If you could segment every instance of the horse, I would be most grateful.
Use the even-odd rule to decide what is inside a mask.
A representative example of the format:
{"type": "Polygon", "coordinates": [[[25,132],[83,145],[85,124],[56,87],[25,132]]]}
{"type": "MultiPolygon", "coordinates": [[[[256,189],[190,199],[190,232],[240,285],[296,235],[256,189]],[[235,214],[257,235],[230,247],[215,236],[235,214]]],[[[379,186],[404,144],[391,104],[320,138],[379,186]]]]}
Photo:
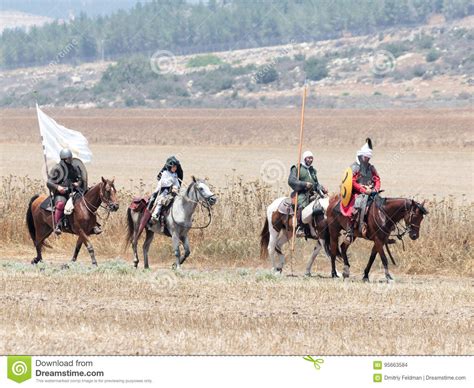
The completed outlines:
{"type": "MultiPolygon", "coordinates": [[[[285,259],[282,248],[293,236],[293,225],[294,215],[282,214],[278,209],[285,197],[277,199],[267,207],[266,218],[260,236],[260,257],[262,260],[270,257],[272,261],[272,269],[278,273],[282,272],[285,259]],[[279,264],[275,267],[275,253],[277,253],[279,258],[279,264]]],[[[324,246],[326,254],[330,258],[328,247],[330,243],[325,241],[330,238],[327,226],[327,221],[324,217],[324,213],[320,213],[315,215],[313,213],[311,220],[311,238],[316,240],[316,245],[308,262],[307,261],[305,276],[311,276],[311,269],[316,257],[324,246]]],[[[327,207],[328,203],[328,198],[319,199],[323,209],[327,207]]]]}
{"type": "MultiPolygon", "coordinates": [[[[169,210],[165,215],[165,224],[168,234],[172,240],[173,250],[176,257],[176,260],[172,267],[174,269],[179,269],[191,253],[188,235],[189,230],[192,228],[192,217],[196,209],[198,204],[207,209],[209,213],[209,222],[205,227],[209,225],[211,221],[211,207],[217,203],[217,197],[210,189],[207,185],[204,180],[196,179],[193,175],[191,184],[186,188],[181,188],[180,192],[174,200],[169,210]],[[180,247],[180,241],[183,245],[185,255],[181,256],[180,247]]],[[[143,216],[149,218],[150,214],[146,206],[144,206],[137,211],[131,209],[133,202],[127,210],[127,232],[125,246],[132,244],[134,259],[134,265],[136,269],[139,263],[138,250],[138,240],[144,229],[146,233],[145,240],[143,244],[144,268],[149,270],[148,252],[155,233],[161,233],[158,224],[150,225],[142,221],[143,216]]]]}
{"type": "MultiPolygon", "coordinates": [[[[393,280],[388,269],[388,262],[384,250],[384,246],[388,246],[390,236],[395,228],[399,229],[399,224],[403,219],[405,224],[403,232],[398,234],[401,239],[407,231],[411,240],[417,240],[419,237],[420,226],[423,218],[428,212],[424,206],[425,201],[419,203],[412,199],[400,198],[386,198],[382,199],[377,192],[373,199],[367,213],[367,222],[366,239],[374,242],[368,263],[364,271],[363,282],[369,282],[369,272],[377,254],[380,255],[384,268],[386,280],[389,281],[393,280]]],[[[336,253],[339,249],[338,244],[338,239],[342,229],[347,230],[348,224],[348,218],[341,214],[339,207],[340,205],[340,194],[331,198],[327,212],[327,219],[330,237],[330,245],[329,249],[331,257],[332,273],[333,278],[338,277],[335,262],[336,253]]],[[[345,240],[340,246],[340,250],[344,263],[343,278],[348,278],[350,274],[350,266],[347,254],[347,251],[351,243],[345,240]]],[[[363,237],[357,227],[355,228],[353,241],[358,237],[363,237]]]]}
{"type": "MultiPolygon", "coordinates": [[[[97,219],[96,212],[101,207],[105,208],[108,212],[115,212],[120,208],[116,198],[116,190],[114,184],[114,180],[109,180],[102,177],[100,182],[93,186],[74,202],[74,211],[69,217],[70,230],[64,230],[66,232],[78,235],[76,246],[71,261],[76,261],[80,250],[83,244],[85,244],[92,260],[92,265],[97,266],[97,263],[93,247],[88,237],[91,235],[97,219]],[[105,202],[105,206],[101,204],[105,202]]],[[[53,231],[53,219],[51,211],[41,208],[41,205],[49,196],[36,194],[30,200],[26,216],[26,220],[30,236],[36,249],[37,255],[30,263],[36,264],[42,261],[42,250],[43,246],[50,247],[45,241],[53,231]]]]}

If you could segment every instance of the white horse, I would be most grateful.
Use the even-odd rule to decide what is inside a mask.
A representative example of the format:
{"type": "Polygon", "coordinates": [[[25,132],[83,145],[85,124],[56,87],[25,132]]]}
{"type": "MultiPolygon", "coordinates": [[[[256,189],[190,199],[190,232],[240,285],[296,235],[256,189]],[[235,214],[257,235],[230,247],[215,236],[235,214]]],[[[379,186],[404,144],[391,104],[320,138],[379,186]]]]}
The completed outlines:
{"type": "MultiPolygon", "coordinates": [[[[285,261],[285,256],[282,251],[284,244],[291,240],[293,231],[293,215],[283,214],[278,211],[279,205],[287,198],[281,197],[272,202],[267,208],[266,219],[261,234],[261,258],[265,259],[270,256],[272,263],[272,269],[278,273],[282,272],[285,261]],[[275,265],[275,256],[278,255],[279,262],[275,265]]],[[[329,248],[329,232],[327,226],[327,221],[324,214],[329,202],[327,197],[316,199],[303,209],[303,221],[308,224],[311,232],[311,238],[316,240],[316,244],[308,262],[307,261],[305,276],[311,276],[311,271],[315,258],[324,246],[326,254],[330,259],[329,248]],[[312,209],[317,201],[324,212],[314,213],[312,209]]]]}
{"type": "MultiPolygon", "coordinates": [[[[186,259],[190,254],[190,249],[188,233],[192,226],[192,217],[198,204],[200,204],[209,211],[209,224],[211,220],[210,208],[217,202],[217,196],[214,194],[203,180],[199,180],[192,177],[193,180],[187,188],[182,188],[178,196],[175,198],[171,207],[165,218],[166,227],[172,240],[173,250],[176,257],[176,261],[173,265],[173,269],[179,269],[186,259]],[[180,248],[180,241],[183,245],[185,254],[181,257],[180,248]]],[[[144,228],[147,233],[143,245],[144,267],[149,269],[148,256],[148,252],[155,233],[162,233],[160,229],[159,223],[152,225],[141,226],[141,219],[146,211],[146,207],[139,211],[132,211],[129,206],[127,211],[128,231],[126,239],[127,244],[131,243],[134,255],[134,266],[137,267],[139,262],[138,253],[138,240],[144,228]]]]}

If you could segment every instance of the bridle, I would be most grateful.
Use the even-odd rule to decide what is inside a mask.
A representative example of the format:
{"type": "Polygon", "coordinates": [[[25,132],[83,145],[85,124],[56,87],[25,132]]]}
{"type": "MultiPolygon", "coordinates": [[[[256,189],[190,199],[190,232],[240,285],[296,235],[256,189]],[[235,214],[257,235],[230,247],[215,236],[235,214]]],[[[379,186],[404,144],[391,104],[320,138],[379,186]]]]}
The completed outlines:
{"type": "MultiPolygon", "coordinates": [[[[188,188],[183,196],[187,201],[194,203],[201,206],[201,209],[206,209],[208,213],[208,221],[206,225],[200,226],[192,226],[192,221],[188,223],[182,223],[178,222],[174,219],[173,210],[173,206],[171,207],[170,212],[172,220],[175,224],[184,228],[191,229],[203,229],[208,228],[212,221],[211,205],[210,201],[214,194],[210,195],[206,197],[198,190],[196,181],[192,187],[194,191],[195,197],[197,198],[201,197],[203,199],[194,200],[188,196],[189,186],[188,188]]],[[[184,182],[180,182],[184,185],[184,182]]]]}
{"type": "Polygon", "coordinates": [[[101,202],[100,202],[99,206],[95,206],[86,200],[84,191],[79,194],[81,194],[84,205],[89,212],[96,215],[101,219],[103,219],[107,220],[109,217],[112,210],[111,209],[113,204],[111,199],[106,200],[102,192],[102,188],[104,187],[104,183],[102,182],[100,183],[99,192],[99,197],[101,202]],[[104,217],[100,216],[97,212],[97,215],[96,213],[99,208],[103,208],[106,212],[106,216],[104,217]],[[95,208],[94,210],[92,209],[95,208]]]}

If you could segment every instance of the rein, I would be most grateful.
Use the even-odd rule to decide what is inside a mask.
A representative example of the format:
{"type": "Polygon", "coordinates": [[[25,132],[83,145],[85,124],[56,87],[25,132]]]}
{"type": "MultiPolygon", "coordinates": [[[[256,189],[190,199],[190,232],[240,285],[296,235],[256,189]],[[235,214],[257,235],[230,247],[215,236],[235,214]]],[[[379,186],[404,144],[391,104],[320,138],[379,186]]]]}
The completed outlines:
{"type": "Polygon", "coordinates": [[[107,206],[103,205],[103,202],[105,202],[102,193],[99,186],[99,197],[101,202],[100,202],[99,206],[95,206],[88,202],[85,196],[85,193],[81,192],[79,192],[83,201],[84,205],[88,211],[92,214],[96,215],[99,219],[104,219],[105,221],[109,218],[111,211],[107,206]],[[101,208],[105,209],[106,213],[106,217],[102,217],[99,213],[95,213],[97,212],[99,208],[101,208]],[[93,207],[95,207],[95,210],[92,210],[93,207]]]}
{"type": "MultiPolygon", "coordinates": [[[[173,213],[173,206],[171,206],[170,213],[172,219],[175,224],[184,228],[191,229],[203,229],[208,228],[212,221],[212,217],[211,208],[208,203],[208,199],[205,199],[200,201],[196,201],[188,197],[186,193],[182,196],[188,201],[201,205],[201,209],[206,208],[208,212],[208,221],[206,225],[202,226],[192,226],[192,221],[189,222],[189,227],[188,225],[184,223],[180,223],[175,220],[173,213]],[[206,205],[203,204],[206,203],[206,205]]],[[[195,184],[193,187],[197,197],[197,190],[195,186],[195,184]]],[[[184,187],[184,183],[182,181],[183,185],[184,187]]]]}

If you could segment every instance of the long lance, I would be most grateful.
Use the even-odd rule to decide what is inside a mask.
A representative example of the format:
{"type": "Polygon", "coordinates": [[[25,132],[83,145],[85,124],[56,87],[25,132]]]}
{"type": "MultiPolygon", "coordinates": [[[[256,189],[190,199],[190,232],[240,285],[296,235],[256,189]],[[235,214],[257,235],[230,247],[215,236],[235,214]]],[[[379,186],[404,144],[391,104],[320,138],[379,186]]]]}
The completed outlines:
{"type": "MultiPolygon", "coordinates": [[[[305,106],[307,87],[305,84],[303,91],[300,127],[300,132],[298,153],[298,157],[296,165],[297,167],[297,178],[299,181],[300,173],[300,167],[302,152],[302,146],[304,130],[304,120],[305,106]]],[[[296,229],[297,217],[297,212],[298,196],[295,191],[294,200],[294,210],[293,221],[292,240],[291,245],[292,257],[293,255],[294,248],[295,242],[296,229]]]]}

